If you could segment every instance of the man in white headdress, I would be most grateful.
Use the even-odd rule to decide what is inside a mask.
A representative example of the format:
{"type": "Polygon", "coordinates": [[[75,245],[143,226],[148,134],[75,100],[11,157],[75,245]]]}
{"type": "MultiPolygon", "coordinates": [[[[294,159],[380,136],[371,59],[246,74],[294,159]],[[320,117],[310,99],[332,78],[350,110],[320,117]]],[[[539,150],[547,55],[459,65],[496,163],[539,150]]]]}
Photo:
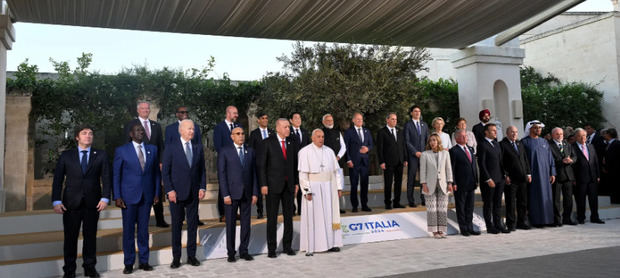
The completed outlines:
{"type": "Polygon", "coordinates": [[[302,201],[302,210],[300,228],[300,250],[306,250],[306,256],[311,256],[315,252],[339,252],[342,245],[342,231],[340,227],[339,198],[342,193],[343,185],[339,176],[339,166],[334,153],[329,147],[324,147],[324,132],[320,129],[315,129],[312,133],[312,143],[300,150],[298,154],[298,164],[300,188],[304,197],[302,201]]]}

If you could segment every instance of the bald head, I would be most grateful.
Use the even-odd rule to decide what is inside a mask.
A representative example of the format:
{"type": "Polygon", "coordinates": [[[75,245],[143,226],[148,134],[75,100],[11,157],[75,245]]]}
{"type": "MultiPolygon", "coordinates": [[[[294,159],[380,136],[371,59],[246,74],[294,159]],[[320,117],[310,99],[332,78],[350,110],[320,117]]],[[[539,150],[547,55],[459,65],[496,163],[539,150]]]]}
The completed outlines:
{"type": "Polygon", "coordinates": [[[512,126],[511,124],[506,130],[506,136],[511,142],[515,142],[517,140],[518,136],[518,130],[516,126],[512,126]]]}
{"type": "Polygon", "coordinates": [[[238,111],[236,107],[234,106],[228,106],[226,109],[226,120],[228,120],[230,122],[236,122],[238,117],[238,111]]]}

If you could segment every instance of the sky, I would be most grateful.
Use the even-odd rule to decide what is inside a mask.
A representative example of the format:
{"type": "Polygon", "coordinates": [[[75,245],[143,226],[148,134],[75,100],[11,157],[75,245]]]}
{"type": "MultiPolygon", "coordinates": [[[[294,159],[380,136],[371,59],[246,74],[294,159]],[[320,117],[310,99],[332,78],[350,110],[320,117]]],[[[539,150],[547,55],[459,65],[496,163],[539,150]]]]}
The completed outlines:
{"type": "MultiPolygon", "coordinates": [[[[212,55],[215,59],[215,69],[212,75],[217,78],[227,74],[232,80],[258,80],[268,72],[282,71],[282,64],[275,59],[291,52],[294,41],[266,39],[258,39],[169,33],[52,25],[25,23],[15,23],[16,41],[7,56],[7,71],[16,71],[18,65],[28,59],[29,64],[38,66],[40,72],[54,72],[53,67],[49,61],[50,57],[57,61],[68,61],[73,68],[75,61],[82,53],[93,53],[93,61],[89,70],[107,74],[116,74],[124,68],[130,68],[136,65],[144,65],[152,69],[167,67],[177,69],[203,68],[212,55]]],[[[613,7],[610,0],[588,0],[569,11],[611,11],[613,7]]]]}

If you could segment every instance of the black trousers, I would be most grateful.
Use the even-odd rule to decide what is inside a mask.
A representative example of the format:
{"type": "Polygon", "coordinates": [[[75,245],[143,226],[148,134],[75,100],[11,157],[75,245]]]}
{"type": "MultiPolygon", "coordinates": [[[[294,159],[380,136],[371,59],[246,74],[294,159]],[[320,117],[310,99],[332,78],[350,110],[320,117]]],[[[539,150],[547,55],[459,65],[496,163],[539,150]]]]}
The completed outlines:
{"type": "MultiPolygon", "coordinates": [[[[301,190],[298,190],[296,197],[296,210],[298,215],[301,215],[301,210],[302,194],[301,190]]],[[[295,209],[293,212],[295,213],[295,209]]]]}
{"type": "Polygon", "coordinates": [[[489,187],[485,180],[481,185],[481,190],[483,201],[483,213],[487,230],[494,228],[499,229],[504,227],[501,217],[502,197],[504,190],[504,182],[496,182],[494,188],[489,187]]]}
{"type": "Polygon", "coordinates": [[[172,228],[172,244],[173,260],[180,260],[181,256],[182,245],[181,241],[183,221],[187,220],[187,253],[188,257],[195,257],[196,253],[197,229],[197,223],[198,199],[197,194],[190,193],[190,197],[186,200],[180,201],[178,199],[176,203],[170,202],[170,209],[172,220],[171,226],[172,228]]]}
{"type": "Polygon", "coordinates": [[[258,214],[262,215],[264,211],[263,196],[259,191],[259,193],[257,197],[257,201],[256,205],[257,213],[258,214]]]}
{"type": "Polygon", "coordinates": [[[526,182],[513,182],[509,186],[507,183],[504,187],[505,204],[506,214],[506,226],[509,228],[514,228],[518,225],[521,226],[525,226],[529,225],[528,221],[527,210],[527,201],[528,191],[526,182]]]}
{"type": "MultiPolygon", "coordinates": [[[[416,184],[415,180],[419,164],[419,159],[417,158],[410,158],[408,162],[408,166],[407,187],[407,197],[409,206],[411,206],[415,205],[414,190],[415,184],[416,184]]],[[[420,196],[421,202],[424,202],[424,195],[422,194],[422,190],[420,190],[420,196]]],[[[422,187],[421,185],[418,186],[422,187]]]]}
{"type": "Polygon", "coordinates": [[[465,190],[459,189],[457,184],[457,190],[454,194],[457,217],[459,228],[461,232],[466,231],[470,232],[473,231],[473,215],[475,198],[475,194],[474,190],[465,190]]]}
{"type": "Polygon", "coordinates": [[[401,196],[402,186],[403,164],[400,164],[396,166],[386,166],[386,169],[384,171],[384,201],[385,205],[399,205],[401,196]],[[394,197],[392,201],[392,198],[392,182],[394,182],[394,197]]]}
{"type": "Polygon", "coordinates": [[[240,237],[239,254],[247,254],[250,236],[251,216],[251,208],[252,206],[251,199],[244,196],[238,200],[232,200],[232,205],[225,205],[226,231],[227,254],[230,258],[236,254],[235,248],[236,226],[236,214],[239,208],[241,212],[240,227],[240,237]]]}
{"type": "Polygon", "coordinates": [[[598,186],[596,182],[590,182],[592,183],[577,184],[576,189],[575,196],[577,207],[577,221],[585,221],[585,213],[586,197],[587,195],[589,207],[591,212],[590,220],[599,220],[598,209],[598,186]]]}
{"type": "Polygon", "coordinates": [[[552,186],[553,199],[554,207],[554,223],[557,224],[565,223],[571,221],[572,208],[573,202],[572,194],[573,181],[555,182],[552,186]]]}
{"type": "Polygon", "coordinates": [[[65,273],[74,273],[76,270],[76,265],[78,241],[80,229],[82,226],[83,244],[82,250],[83,266],[85,268],[94,268],[96,264],[96,239],[97,225],[99,217],[99,213],[96,208],[87,208],[83,201],[79,208],[75,209],[67,209],[63,215],[64,237],[64,258],[65,264],[63,268],[65,273]]]}
{"type": "Polygon", "coordinates": [[[294,205],[293,207],[294,192],[291,192],[288,185],[281,193],[270,192],[269,190],[266,196],[267,222],[267,237],[268,251],[275,252],[277,245],[277,224],[278,212],[281,202],[282,206],[282,211],[284,222],[284,230],[282,242],[283,250],[286,251],[290,250],[292,246],[293,230],[293,215],[294,205]]]}

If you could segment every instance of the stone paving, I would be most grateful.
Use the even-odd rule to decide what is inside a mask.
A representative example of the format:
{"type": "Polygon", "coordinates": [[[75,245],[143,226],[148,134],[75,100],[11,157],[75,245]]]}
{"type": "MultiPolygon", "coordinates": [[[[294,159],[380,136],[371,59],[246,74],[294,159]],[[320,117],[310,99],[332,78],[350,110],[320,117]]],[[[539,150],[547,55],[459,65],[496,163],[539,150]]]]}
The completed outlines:
{"type": "MultiPolygon", "coordinates": [[[[605,225],[587,223],[583,225],[554,228],[534,229],[526,231],[521,230],[508,234],[493,235],[484,233],[476,237],[450,236],[446,239],[422,238],[345,246],[340,253],[315,254],[312,258],[299,253],[295,256],[280,255],[275,260],[258,254],[253,262],[239,261],[230,264],[224,259],[220,259],[203,261],[199,268],[183,264],[181,268],[173,270],[167,265],[155,266],[155,270],[151,272],[137,271],[130,275],[123,275],[121,269],[102,273],[102,277],[252,277],[284,277],[292,275],[296,277],[374,277],[401,274],[517,259],[556,254],[560,254],[596,248],[620,246],[620,219],[609,219],[605,225]]],[[[594,274],[598,269],[592,269],[594,274]]]]}

